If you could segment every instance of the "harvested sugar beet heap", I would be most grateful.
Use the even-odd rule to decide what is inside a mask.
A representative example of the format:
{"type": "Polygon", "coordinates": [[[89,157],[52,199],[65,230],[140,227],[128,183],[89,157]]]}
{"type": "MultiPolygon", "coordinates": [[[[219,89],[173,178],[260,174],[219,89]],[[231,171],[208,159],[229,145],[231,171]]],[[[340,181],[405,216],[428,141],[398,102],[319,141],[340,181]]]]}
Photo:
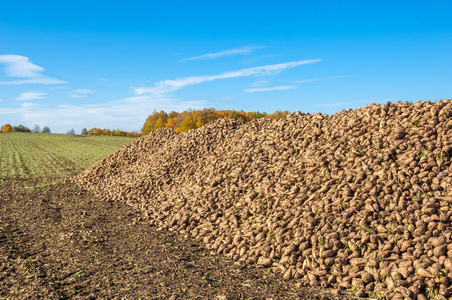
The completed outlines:
{"type": "Polygon", "coordinates": [[[423,299],[423,295],[442,295],[448,297],[452,291],[452,166],[449,161],[452,154],[452,100],[433,102],[372,104],[368,106],[331,115],[293,113],[286,118],[278,120],[261,119],[244,124],[231,120],[218,120],[198,129],[178,134],[169,129],[160,129],[127,145],[71,180],[90,190],[102,198],[125,202],[141,210],[151,225],[202,240],[213,253],[229,256],[234,261],[271,268],[286,279],[294,278],[314,286],[348,288],[378,292],[394,299],[409,297],[423,299]]]}

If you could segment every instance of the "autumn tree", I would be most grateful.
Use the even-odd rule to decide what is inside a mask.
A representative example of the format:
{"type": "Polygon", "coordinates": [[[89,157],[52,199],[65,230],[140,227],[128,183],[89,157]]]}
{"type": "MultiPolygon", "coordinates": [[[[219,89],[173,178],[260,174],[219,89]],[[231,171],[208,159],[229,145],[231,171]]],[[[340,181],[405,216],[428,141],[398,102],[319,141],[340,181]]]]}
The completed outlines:
{"type": "Polygon", "coordinates": [[[11,125],[7,123],[8,124],[4,124],[2,127],[2,132],[10,132],[12,131],[12,127],[11,125]]]}
{"type": "MultiPolygon", "coordinates": [[[[114,130],[116,129],[111,130],[107,128],[102,130],[98,128],[92,128],[89,130],[87,130],[86,135],[106,136],[115,136],[134,137],[139,137],[142,135],[138,132],[133,132],[123,131],[118,129],[114,130]]],[[[84,135],[86,128],[83,128],[81,134],[84,135]]]]}
{"type": "Polygon", "coordinates": [[[168,118],[168,114],[166,113],[162,110],[158,113],[155,109],[152,114],[148,117],[141,130],[142,135],[147,135],[150,131],[155,130],[159,128],[164,127],[167,122],[168,118]]]}
{"type": "Polygon", "coordinates": [[[199,128],[205,125],[205,124],[202,118],[200,117],[199,117],[196,123],[196,128],[199,128]]]}
{"type": "Polygon", "coordinates": [[[155,122],[154,126],[154,130],[164,127],[164,125],[162,117],[159,117],[157,121],[155,122]]]}
{"type": "Polygon", "coordinates": [[[258,111],[250,112],[231,110],[216,110],[212,108],[206,108],[202,110],[188,110],[180,113],[173,111],[167,114],[163,111],[157,112],[155,109],[153,112],[146,120],[141,131],[142,135],[145,135],[152,131],[162,127],[172,129],[177,132],[181,132],[202,127],[206,124],[220,118],[227,119],[235,119],[244,122],[248,122],[255,119],[266,118],[274,118],[274,119],[286,117],[289,113],[288,111],[281,111],[277,110],[272,114],[262,113],[258,111]]]}
{"type": "Polygon", "coordinates": [[[168,118],[174,118],[178,116],[180,114],[178,112],[172,111],[168,114],[168,118]]]}
{"type": "Polygon", "coordinates": [[[178,128],[177,128],[176,132],[180,132],[196,128],[196,120],[194,116],[191,113],[187,115],[183,120],[180,127],[178,128]]]}
{"type": "Polygon", "coordinates": [[[111,135],[111,131],[108,129],[103,129],[101,133],[102,136],[110,136],[111,135]]]}
{"type": "Polygon", "coordinates": [[[206,109],[195,111],[192,112],[192,113],[195,117],[197,120],[197,125],[196,123],[197,128],[201,127],[210,122],[214,119],[214,115],[215,111],[213,108],[204,108],[206,109]],[[197,126],[200,125],[202,126],[197,126]]]}
{"type": "Polygon", "coordinates": [[[176,117],[172,118],[169,118],[166,124],[165,123],[165,128],[173,128],[174,130],[176,123],[176,117]]]}
{"type": "Polygon", "coordinates": [[[267,118],[278,119],[286,117],[289,113],[289,111],[285,110],[287,111],[282,111],[276,110],[274,113],[266,116],[267,118]]]}

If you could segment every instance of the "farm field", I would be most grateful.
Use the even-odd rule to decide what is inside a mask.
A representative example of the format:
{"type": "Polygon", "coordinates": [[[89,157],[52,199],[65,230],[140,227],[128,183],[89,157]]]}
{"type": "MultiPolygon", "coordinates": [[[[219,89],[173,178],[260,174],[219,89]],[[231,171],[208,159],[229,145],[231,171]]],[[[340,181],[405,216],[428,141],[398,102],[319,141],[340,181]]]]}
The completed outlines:
{"type": "Polygon", "coordinates": [[[288,282],[270,272],[251,266],[239,266],[222,257],[210,255],[202,243],[165,231],[157,231],[138,218],[138,213],[121,202],[104,201],[72,184],[63,182],[66,176],[76,174],[133,139],[127,138],[101,137],[77,137],[65,135],[18,134],[0,134],[0,299],[210,299],[320,299],[341,298],[346,296],[335,296],[318,288],[296,287],[294,282],[288,282]]]}
{"type": "Polygon", "coordinates": [[[97,161],[114,152],[122,146],[133,140],[133,138],[121,137],[87,136],[78,136],[63,134],[42,134],[20,133],[8,133],[4,134],[0,134],[0,179],[13,178],[39,178],[43,179],[73,175],[78,173],[97,161]]]}

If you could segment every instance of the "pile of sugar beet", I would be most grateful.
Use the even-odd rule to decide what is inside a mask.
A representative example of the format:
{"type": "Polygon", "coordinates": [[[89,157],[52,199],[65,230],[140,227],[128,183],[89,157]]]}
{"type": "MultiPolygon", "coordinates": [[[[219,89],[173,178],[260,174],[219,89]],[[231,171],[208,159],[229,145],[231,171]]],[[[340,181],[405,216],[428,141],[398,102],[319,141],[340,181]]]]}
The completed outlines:
{"type": "Polygon", "coordinates": [[[348,289],[361,296],[374,292],[392,299],[424,299],[428,297],[449,298],[452,294],[452,166],[452,100],[432,102],[371,104],[365,107],[340,112],[332,115],[293,113],[280,120],[260,119],[245,124],[238,121],[219,119],[199,129],[178,133],[168,129],[160,129],[132,142],[71,180],[84,188],[90,189],[99,197],[112,201],[123,201],[143,212],[141,217],[160,230],[168,230],[203,241],[212,253],[227,256],[238,264],[253,264],[271,269],[286,279],[295,279],[307,285],[348,289]]]}

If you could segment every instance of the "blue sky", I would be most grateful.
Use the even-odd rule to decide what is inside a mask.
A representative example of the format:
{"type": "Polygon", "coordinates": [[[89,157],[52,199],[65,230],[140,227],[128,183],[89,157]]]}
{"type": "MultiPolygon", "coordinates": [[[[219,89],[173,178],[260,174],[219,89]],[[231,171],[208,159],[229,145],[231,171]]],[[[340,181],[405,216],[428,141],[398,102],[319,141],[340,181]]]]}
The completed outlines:
{"type": "Polygon", "coordinates": [[[64,133],[73,127],[78,132],[84,127],[93,127],[139,131],[146,118],[155,109],[164,111],[208,108],[271,112],[278,110],[331,113],[368,104],[401,101],[435,100],[452,98],[452,1],[253,1],[126,1],[118,0],[102,1],[17,1],[3,1],[0,13],[0,123],[49,126],[53,132],[64,133]]]}

